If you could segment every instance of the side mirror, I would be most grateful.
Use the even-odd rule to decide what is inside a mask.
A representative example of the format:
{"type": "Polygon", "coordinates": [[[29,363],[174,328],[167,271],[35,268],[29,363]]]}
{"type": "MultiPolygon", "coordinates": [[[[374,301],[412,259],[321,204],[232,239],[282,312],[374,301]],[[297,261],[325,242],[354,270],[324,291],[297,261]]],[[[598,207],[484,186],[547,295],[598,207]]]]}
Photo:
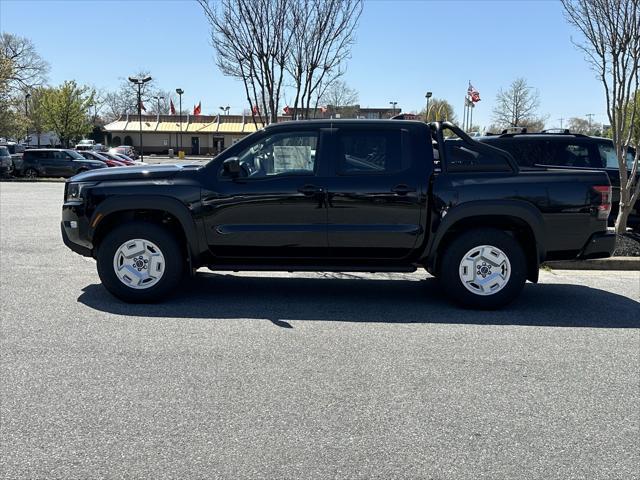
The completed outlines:
{"type": "Polygon", "coordinates": [[[240,176],[241,172],[241,169],[238,157],[230,157],[223,162],[223,167],[224,175],[234,178],[240,176]]]}

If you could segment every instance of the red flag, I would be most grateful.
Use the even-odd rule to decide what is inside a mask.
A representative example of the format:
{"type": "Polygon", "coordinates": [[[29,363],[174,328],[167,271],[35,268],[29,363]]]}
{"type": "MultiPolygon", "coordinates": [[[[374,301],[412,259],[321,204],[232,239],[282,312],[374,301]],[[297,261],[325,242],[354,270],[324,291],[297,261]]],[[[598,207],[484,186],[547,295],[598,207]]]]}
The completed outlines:
{"type": "Polygon", "coordinates": [[[170,99],[170,113],[173,115],[177,114],[176,113],[175,107],[173,103],[172,99],[170,99]]]}
{"type": "Polygon", "coordinates": [[[321,105],[320,110],[322,113],[326,113],[327,112],[327,108],[326,106],[322,106],[321,105]]]}
{"type": "Polygon", "coordinates": [[[141,99],[140,102],[139,107],[141,111],[145,111],[146,113],[146,108],[145,108],[143,103],[141,99]]]}
{"type": "Polygon", "coordinates": [[[257,105],[256,106],[252,106],[252,114],[255,115],[260,115],[260,111],[257,105]]]}
{"type": "Polygon", "coordinates": [[[201,103],[200,101],[198,105],[194,107],[194,113],[193,111],[194,116],[197,116],[201,114],[201,103]]]}
{"type": "Polygon", "coordinates": [[[289,115],[292,111],[292,110],[288,105],[284,107],[283,111],[285,115],[289,115]]]}

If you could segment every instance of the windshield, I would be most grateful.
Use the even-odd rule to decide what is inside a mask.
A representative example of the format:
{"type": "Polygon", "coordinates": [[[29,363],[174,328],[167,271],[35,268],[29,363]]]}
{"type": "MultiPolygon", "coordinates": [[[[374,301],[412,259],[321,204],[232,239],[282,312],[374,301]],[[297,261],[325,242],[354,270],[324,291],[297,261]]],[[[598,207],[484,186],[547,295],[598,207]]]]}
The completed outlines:
{"type": "Polygon", "coordinates": [[[86,158],[77,152],[73,150],[68,150],[67,153],[74,159],[79,159],[83,160],[86,158]]]}
{"type": "Polygon", "coordinates": [[[9,150],[5,147],[0,147],[0,156],[10,156],[10,154],[9,150]]]}

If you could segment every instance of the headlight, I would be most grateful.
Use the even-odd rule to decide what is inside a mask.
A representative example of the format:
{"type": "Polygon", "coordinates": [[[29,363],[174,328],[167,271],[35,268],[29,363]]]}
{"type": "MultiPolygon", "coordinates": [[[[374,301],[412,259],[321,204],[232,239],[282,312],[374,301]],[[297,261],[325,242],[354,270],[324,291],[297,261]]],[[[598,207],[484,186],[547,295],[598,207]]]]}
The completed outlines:
{"type": "Polygon", "coordinates": [[[67,184],[66,195],[66,202],[75,201],[81,201],[83,192],[86,188],[96,184],[92,182],[72,182],[67,184]]]}

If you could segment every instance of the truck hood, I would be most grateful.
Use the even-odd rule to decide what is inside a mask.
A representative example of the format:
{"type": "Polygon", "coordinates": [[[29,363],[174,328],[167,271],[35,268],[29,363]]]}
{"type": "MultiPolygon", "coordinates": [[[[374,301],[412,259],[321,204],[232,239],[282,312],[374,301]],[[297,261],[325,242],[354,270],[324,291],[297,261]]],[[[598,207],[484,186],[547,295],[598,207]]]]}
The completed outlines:
{"type": "Polygon", "coordinates": [[[181,171],[190,170],[195,170],[203,166],[199,164],[162,164],[158,165],[152,165],[130,166],[105,168],[83,172],[69,179],[70,182],[90,182],[111,181],[130,180],[153,179],[163,179],[172,177],[181,171]]]}

